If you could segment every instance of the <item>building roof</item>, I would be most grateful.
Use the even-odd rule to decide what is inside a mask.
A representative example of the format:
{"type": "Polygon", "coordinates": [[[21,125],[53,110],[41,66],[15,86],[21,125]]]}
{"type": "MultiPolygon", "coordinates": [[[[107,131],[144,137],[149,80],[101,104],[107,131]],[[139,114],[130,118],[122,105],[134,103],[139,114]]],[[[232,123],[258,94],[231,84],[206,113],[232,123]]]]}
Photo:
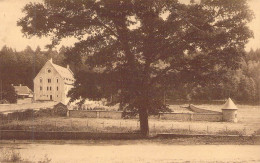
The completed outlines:
{"type": "Polygon", "coordinates": [[[67,84],[71,84],[75,81],[73,72],[70,70],[69,66],[66,67],[68,68],[63,67],[53,63],[52,60],[52,58],[50,61],[53,66],[56,70],[61,76],[67,84]]]}
{"type": "Polygon", "coordinates": [[[234,110],[239,109],[237,107],[231,99],[232,98],[228,98],[228,99],[222,108],[223,109],[229,109],[233,110],[234,108],[234,110]]]}
{"type": "Polygon", "coordinates": [[[17,95],[28,95],[32,94],[32,90],[27,87],[28,86],[22,86],[21,84],[18,86],[13,86],[17,95]]]}

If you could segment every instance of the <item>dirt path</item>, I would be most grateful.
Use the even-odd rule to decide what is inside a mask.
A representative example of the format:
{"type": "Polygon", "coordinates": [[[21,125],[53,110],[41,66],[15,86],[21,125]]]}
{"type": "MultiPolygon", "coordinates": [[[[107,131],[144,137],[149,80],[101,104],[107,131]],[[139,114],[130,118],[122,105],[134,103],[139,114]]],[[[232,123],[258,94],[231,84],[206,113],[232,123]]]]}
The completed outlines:
{"type": "Polygon", "coordinates": [[[0,151],[9,150],[12,148],[19,152],[22,159],[32,161],[51,160],[51,162],[130,162],[128,163],[135,162],[260,162],[260,146],[243,145],[172,145],[164,144],[156,142],[157,143],[147,143],[126,141],[126,144],[118,145],[108,142],[95,144],[85,142],[85,144],[46,144],[16,144],[16,146],[8,144],[1,144],[0,151]]]}

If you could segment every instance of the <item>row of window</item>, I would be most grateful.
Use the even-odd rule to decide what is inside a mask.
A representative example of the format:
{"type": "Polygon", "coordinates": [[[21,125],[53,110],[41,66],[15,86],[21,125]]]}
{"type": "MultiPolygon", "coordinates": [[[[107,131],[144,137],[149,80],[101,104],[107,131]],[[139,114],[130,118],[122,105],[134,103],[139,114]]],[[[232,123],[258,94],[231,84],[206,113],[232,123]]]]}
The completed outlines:
{"type": "Polygon", "coordinates": [[[73,81],[74,83],[74,80],[72,79],[66,78],[62,78],[65,80],[69,81],[73,81]]]}
{"type": "MultiPolygon", "coordinates": [[[[47,79],[47,82],[50,83],[51,83],[51,79],[47,79]]],[[[44,82],[43,81],[41,77],[40,79],[40,83],[44,82]]],[[[59,81],[57,78],[56,80],[57,84],[59,81]]]]}
{"type": "MultiPolygon", "coordinates": [[[[64,80],[70,81],[74,82],[75,80],[67,78],[64,78],[64,80]]],[[[47,79],[47,82],[50,83],[51,83],[51,79],[47,79]]],[[[40,79],[40,83],[44,82],[43,81],[41,77],[40,79]]],[[[57,84],[59,81],[57,78],[56,80],[57,84]]]]}
{"type": "MultiPolygon", "coordinates": [[[[49,87],[48,85],[47,87],[47,91],[50,90],[51,92],[52,88],[51,86],[49,87]]],[[[58,85],[56,89],[58,92],[59,88],[58,85]]],[[[42,88],[44,87],[40,86],[40,90],[44,89],[42,88]]]]}
{"type": "MultiPolygon", "coordinates": [[[[40,95],[41,98],[43,95],[40,95]]],[[[46,96],[49,97],[49,95],[46,96]]],[[[51,94],[50,96],[52,96],[51,94]]],[[[58,98],[58,95],[57,96],[58,98]]]]}

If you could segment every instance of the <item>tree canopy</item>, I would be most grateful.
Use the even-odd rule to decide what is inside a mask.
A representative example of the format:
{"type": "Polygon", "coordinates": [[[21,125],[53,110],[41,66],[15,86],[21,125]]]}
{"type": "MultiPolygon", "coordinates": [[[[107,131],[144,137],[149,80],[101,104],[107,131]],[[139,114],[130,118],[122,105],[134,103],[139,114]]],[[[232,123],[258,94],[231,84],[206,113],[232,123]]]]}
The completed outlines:
{"type": "Polygon", "coordinates": [[[240,65],[241,57],[245,55],[244,48],[249,38],[253,35],[247,24],[253,17],[246,0],[204,0],[199,3],[192,2],[188,4],[181,3],[177,0],[95,0],[44,0],[43,3],[28,3],[23,10],[25,16],[17,22],[22,28],[22,32],[28,37],[36,35],[40,37],[47,36],[52,36],[52,43],[49,47],[57,45],[64,38],[75,37],[79,40],[66,52],[67,60],[74,63],[78,67],[87,65],[87,70],[77,74],[75,87],[70,93],[71,99],[106,97],[110,94],[116,94],[122,104],[138,110],[140,119],[141,132],[146,135],[149,131],[148,124],[148,113],[163,107],[163,103],[161,99],[163,92],[171,86],[177,87],[180,83],[186,83],[203,86],[216,80],[230,69],[237,69],[240,65]]]}

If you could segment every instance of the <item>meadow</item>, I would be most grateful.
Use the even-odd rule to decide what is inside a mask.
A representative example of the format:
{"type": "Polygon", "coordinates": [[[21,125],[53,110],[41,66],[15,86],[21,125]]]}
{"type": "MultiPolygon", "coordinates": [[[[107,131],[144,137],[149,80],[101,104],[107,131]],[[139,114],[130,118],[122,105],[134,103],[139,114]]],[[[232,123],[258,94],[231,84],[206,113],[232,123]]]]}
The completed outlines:
{"type": "MultiPolygon", "coordinates": [[[[151,134],[162,133],[195,134],[226,134],[245,135],[260,134],[260,106],[244,105],[237,105],[238,109],[238,123],[220,122],[192,121],[181,121],[165,120],[154,118],[153,117],[149,118],[149,126],[151,134]]],[[[140,128],[138,119],[122,119],[88,118],[80,118],[58,117],[39,117],[32,120],[27,120],[19,121],[15,120],[7,123],[0,123],[0,130],[25,130],[48,131],[75,131],[98,132],[137,132],[140,128]]],[[[202,108],[218,111],[221,111],[221,105],[216,105],[203,104],[195,106],[202,108]]],[[[180,105],[172,105],[171,108],[180,108],[180,105]]]]}

